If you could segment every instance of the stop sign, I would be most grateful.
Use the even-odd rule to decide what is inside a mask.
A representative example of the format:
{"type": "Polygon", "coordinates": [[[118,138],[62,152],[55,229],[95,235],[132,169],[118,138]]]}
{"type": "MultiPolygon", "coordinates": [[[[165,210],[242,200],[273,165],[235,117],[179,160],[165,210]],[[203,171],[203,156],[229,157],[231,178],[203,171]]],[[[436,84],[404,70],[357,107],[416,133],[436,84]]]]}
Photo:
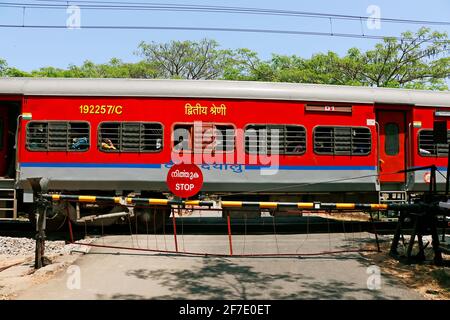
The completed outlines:
{"type": "Polygon", "coordinates": [[[187,198],[191,197],[195,195],[201,190],[203,183],[203,177],[202,173],[200,169],[197,165],[193,164],[174,164],[170,169],[167,175],[166,183],[170,191],[175,195],[182,198],[187,198]]]}

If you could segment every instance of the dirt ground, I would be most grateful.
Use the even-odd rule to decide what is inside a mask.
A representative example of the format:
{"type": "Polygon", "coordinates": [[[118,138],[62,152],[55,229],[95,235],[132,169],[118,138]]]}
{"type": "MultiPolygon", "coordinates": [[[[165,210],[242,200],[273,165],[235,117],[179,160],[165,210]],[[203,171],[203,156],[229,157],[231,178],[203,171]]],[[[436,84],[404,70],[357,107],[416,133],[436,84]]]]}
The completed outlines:
{"type": "MultiPolygon", "coordinates": [[[[383,273],[387,273],[401,280],[404,284],[418,292],[427,299],[434,300],[450,300],[450,255],[443,254],[443,258],[447,262],[445,266],[436,266],[432,263],[433,255],[433,251],[428,247],[425,249],[426,261],[422,263],[412,264],[407,264],[403,261],[395,259],[389,255],[390,245],[390,239],[384,239],[381,243],[381,252],[368,252],[363,255],[373,260],[376,265],[379,266],[383,273]]],[[[367,244],[367,249],[376,250],[376,244],[367,244]]],[[[401,256],[404,252],[404,248],[401,244],[397,250],[401,256]]],[[[450,244],[450,236],[447,235],[446,244],[450,244]]]]}
{"type": "MultiPolygon", "coordinates": [[[[73,263],[79,256],[89,252],[89,247],[85,246],[71,244],[66,246],[65,250],[62,253],[46,255],[52,263],[38,270],[34,270],[34,255],[31,254],[18,256],[16,255],[0,255],[0,300],[10,300],[15,299],[19,292],[24,291],[31,287],[44,282],[51,278],[57,273],[64,270],[73,263]]],[[[92,240],[88,239],[83,242],[91,242],[92,240]]]]}

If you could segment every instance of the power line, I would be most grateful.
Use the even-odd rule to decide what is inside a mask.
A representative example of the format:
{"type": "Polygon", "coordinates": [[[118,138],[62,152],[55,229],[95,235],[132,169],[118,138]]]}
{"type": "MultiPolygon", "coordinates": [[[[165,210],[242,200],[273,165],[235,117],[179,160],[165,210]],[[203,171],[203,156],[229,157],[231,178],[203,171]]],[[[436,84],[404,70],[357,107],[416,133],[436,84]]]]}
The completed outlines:
{"type": "MultiPolygon", "coordinates": [[[[122,11],[126,10],[145,11],[174,11],[195,12],[244,14],[261,15],[287,16],[302,17],[307,17],[331,19],[354,20],[363,20],[372,19],[374,17],[314,12],[310,12],[248,7],[211,6],[199,5],[167,4],[146,3],[132,2],[131,3],[118,1],[95,1],[83,0],[75,1],[53,0],[34,0],[38,2],[48,2],[44,4],[1,2],[0,6],[9,7],[25,7],[31,9],[65,9],[70,4],[77,5],[80,9],[91,10],[117,10],[122,11]]],[[[450,21],[438,21],[389,18],[385,18],[379,17],[379,21],[394,23],[430,25],[450,25],[450,21]]]]}
{"type": "MultiPolygon", "coordinates": [[[[402,37],[394,36],[369,35],[346,33],[321,32],[292,30],[270,29],[244,28],[232,28],[210,27],[197,27],[175,26],[129,26],[99,25],[84,25],[79,29],[110,29],[133,30],[155,30],[178,31],[208,31],[231,32],[260,33],[279,34],[304,35],[317,36],[330,36],[350,38],[370,39],[379,40],[387,38],[406,41],[411,40],[402,37]]],[[[60,25],[31,25],[9,24],[0,24],[0,28],[11,28],[46,29],[70,29],[66,26],[60,25]]],[[[425,42],[438,43],[442,41],[430,40],[425,42]]]]}

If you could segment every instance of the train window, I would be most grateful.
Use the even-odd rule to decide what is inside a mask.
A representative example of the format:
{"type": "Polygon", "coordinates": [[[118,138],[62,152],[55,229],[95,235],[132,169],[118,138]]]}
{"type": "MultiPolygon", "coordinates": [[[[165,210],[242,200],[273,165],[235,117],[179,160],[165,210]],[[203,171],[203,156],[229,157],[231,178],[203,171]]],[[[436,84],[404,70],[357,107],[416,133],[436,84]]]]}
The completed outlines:
{"type": "Polygon", "coordinates": [[[314,151],[318,154],[347,155],[366,155],[370,153],[371,149],[371,133],[369,128],[361,127],[337,127],[319,126],[314,129],[314,151]]]}
{"type": "Polygon", "coordinates": [[[89,124],[85,122],[73,122],[51,121],[49,122],[29,122],[27,125],[27,132],[26,143],[28,150],[33,151],[84,151],[88,150],[90,133],[89,124]]]}
{"type": "Polygon", "coordinates": [[[274,154],[297,155],[305,153],[306,149],[306,130],[303,126],[295,125],[248,125],[245,130],[245,148],[247,153],[256,154],[274,154]]]}
{"type": "Polygon", "coordinates": [[[172,138],[175,151],[182,151],[180,150],[199,152],[229,152],[234,150],[235,131],[233,126],[229,125],[222,125],[207,123],[203,123],[201,124],[179,124],[175,125],[172,138]]]}
{"type": "Polygon", "coordinates": [[[158,152],[162,150],[163,144],[163,128],[161,124],[157,123],[135,122],[104,122],[99,125],[98,136],[98,142],[100,150],[106,152],[158,152]]]}
{"type": "MultiPolygon", "coordinates": [[[[419,154],[423,156],[430,156],[447,157],[448,153],[448,144],[435,144],[434,139],[433,130],[424,130],[419,131],[418,135],[419,137],[418,142],[419,150],[419,154]]],[[[447,138],[450,143],[450,129],[447,132],[447,138]]]]}
{"type": "Polygon", "coordinates": [[[394,123],[386,123],[385,126],[385,151],[386,155],[388,155],[393,156],[398,154],[399,152],[399,129],[398,124],[394,123]]]}

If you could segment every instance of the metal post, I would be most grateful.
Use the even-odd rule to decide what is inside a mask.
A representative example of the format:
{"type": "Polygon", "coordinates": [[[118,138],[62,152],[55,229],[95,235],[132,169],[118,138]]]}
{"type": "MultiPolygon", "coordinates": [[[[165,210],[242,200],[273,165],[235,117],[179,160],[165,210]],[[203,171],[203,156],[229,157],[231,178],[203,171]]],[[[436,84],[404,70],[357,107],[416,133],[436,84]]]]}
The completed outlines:
{"type": "Polygon", "coordinates": [[[437,228],[437,217],[431,213],[428,213],[429,222],[431,235],[432,237],[432,246],[434,253],[434,263],[437,265],[441,265],[443,264],[443,260],[441,251],[440,246],[438,233],[437,228]]]}
{"type": "Polygon", "coordinates": [[[45,241],[45,225],[46,221],[45,216],[46,216],[45,212],[45,208],[42,205],[38,205],[37,216],[37,227],[35,255],[35,269],[38,269],[44,266],[45,241]]]}
{"type": "MultiPolygon", "coordinates": [[[[449,143],[448,148],[448,157],[447,161],[448,161],[447,165],[446,184],[445,194],[448,199],[450,188],[450,145],[449,143]]],[[[444,213],[443,218],[444,225],[443,223],[442,237],[441,241],[444,242],[445,242],[446,229],[447,223],[446,215],[444,213]]]]}
{"type": "Polygon", "coordinates": [[[74,243],[74,239],[72,225],[71,221],[69,216],[67,217],[68,221],[69,231],[70,238],[70,242],[73,243],[74,243]]]}
{"type": "Polygon", "coordinates": [[[397,225],[396,230],[394,234],[393,240],[391,244],[390,253],[390,255],[395,256],[399,255],[397,250],[400,238],[402,234],[401,233],[405,217],[405,213],[402,211],[400,211],[400,212],[397,225]]]}
{"type": "Polygon", "coordinates": [[[370,220],[372,225],[372,228],[375,236],[377,248],[378,253],[379,252],[381,252],[378,236],[376,229],[372,211],[369,212],[370,216],[370,220]]]}
{"type": "Polygon", "coordinates": [[[450,167],[450,143],[448,146],[448,155],[447,162],[448,160],[447,167],[446,184],[446,186],[445,193],[447,197],[449,195],[450,179],[449,181],[450,175],[449,177],[450,167]]]}
{"type": "MultiPolygon", "coordinates": [[[[171,211],[173,212],[172,217],[173,226],[174,238],[175,247],[175,251],[178,252],[177,234],[176,229],[176,223],[175,210],[171,211]]],[[[179,211],[179,207],[178,205],[178,209],[179,211]]]]}
{"type": "Polygon", "coordinates": [[[50,205],[49,201],[42,196],[43,193],[47,192],[49,183],[48,179],[36,178],[29,178],[28,180],[30,183],[34,193],[35,200],[37,207],[37,231],[36,235],[35,262],[35,269],[39,269],[45,265],[44,259],[45,249],[45,241],[46,215],[47,209],[50,205]]]}
{"type": "Polygon", "coordinates": [[[412,251],[414,244],[416,235],[417,235],[419,230],[420,222],[421,217],[416,215],[411,215],[411,217],[414,217],[414,225],[413,230],[411,234],[410,239],[408,246],[406,255],[407,257],[408,262],[412,261],[411,260],[411,257],[412,251]]]}
{"type": "Polygon", "coordinates": [[[232,239],[231,230],[230,216],[228,212],[227,217],[228,232],[229,244],[230,256],[233,256],[232,239]]]}

